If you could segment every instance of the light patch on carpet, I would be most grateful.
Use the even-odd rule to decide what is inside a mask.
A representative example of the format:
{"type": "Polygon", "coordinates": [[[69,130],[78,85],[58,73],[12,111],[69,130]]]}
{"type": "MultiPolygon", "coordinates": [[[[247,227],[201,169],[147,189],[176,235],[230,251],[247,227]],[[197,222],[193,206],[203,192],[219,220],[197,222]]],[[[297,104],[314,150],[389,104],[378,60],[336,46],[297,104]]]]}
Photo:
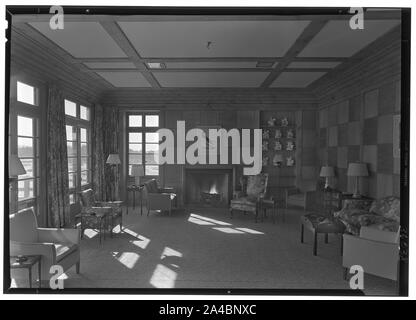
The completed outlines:
{"type": "Polygon", "coordinates": [[[129,242],[136,246],[142,249],[146,249],[146,248],[150,242],[150,239],[146,238],[147,237],[140,236],[140,240],[132,240],[129,242]]]}
{"type": "Polygon", "coordinates": [[[176,272],[161,264],[158,264],[150,280],[150,284],[154,286],[156,288],[174,288],[177,276],[176,272]]]}
{"type": "Polygon", "coordinates": [[[214,229],[225,233],[234,234],[244,234],[244,232],[242,231],[227,227],[215,227],[217,228],[212,228],[214,229]]]}
{"type": "Polygon", "coordinates": [[[222,225],[226,225],[230,226],[232,224],[218,220],[203,216],[195,214],[191,214],[190,216],[195,218],[207,221],[215,224],[222,225]]]}
{"type": "Polygon", "coordinates": [[[201,220],[197,218],[193,217],[189,217],[188,220],[188,222],[194,223],[200,225],[213,225],[215,224],[207,221],[201,220]]]}
{"type": "Polygon", "coordinates": [[[181,257],[183,256],[182,253],[179,252],[169,247],[165,247],[163,252],[161,256],[161,260],[162,259],[166,257],[171,256],[181,257]]]}
{"type": "Polygon", "coordinates": [[[91,229],[87,229],[85,230],[84,231],[84,235],[91,239],[91,238],[95,237],[98,233],[97,231],[91,229]]]}
{"type": "Polygon", "coordinates": [[[247,233],[254,234],[264,234],[264,233],[253,229],[247,228],[236,228],[236,229],[247,233]]]}
{"type": "Polygon", "coordinates": [[[113,257],[114,257],[121,263],[128,268],[131,269],[133,268],[140,256],[136,253],[132,252],[123,252],[120,256],[119,252],[113,252],[113,257]]]}

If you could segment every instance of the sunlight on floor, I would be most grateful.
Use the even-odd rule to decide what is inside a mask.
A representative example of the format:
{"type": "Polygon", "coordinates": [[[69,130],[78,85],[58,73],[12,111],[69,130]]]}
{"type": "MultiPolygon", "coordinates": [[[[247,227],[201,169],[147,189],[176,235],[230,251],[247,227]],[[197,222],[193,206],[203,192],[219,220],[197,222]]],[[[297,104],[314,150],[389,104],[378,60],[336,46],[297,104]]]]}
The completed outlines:
{"type": "Polygon", "coordinates": [[[216,227],[212,229],[214,229],[225,233],[238,234],[244,234],[244,232],[242,231],[237,230],[232,228],[226,227],[216,227]]]}
{"type": "Polygon", "coordinates": [[[199,225],[214,225],[216,224],[206,221],[196,218],[191,216],[192,217],[189,217],[188,221],[199,225]]]}
{"type": "Polygon", "coordinates": [[[114,257],[121,263],[125,266],[130,269],[132,269],[135,265],[140,256],[136,253],[132,252],[124,252],[120,254],[118,253],[120,252],[113,252],[113,257],[114,257]]]}
{"type": "Polygon", "coordinates": [[[264,234],[264,233],[253,229],[247,228],[243,228],[235,227],[230,223],[225,222],[218,220],[202,216],[197,214],[191,213],[187,221],[196,224],[201,225],[216,226],[211,228],[213,229],[222,232],[230,234],[264,234]],[[227,227],[218,227],[220,226],[229,226],[227,227]]]}
{"type": "Polygon", "coordinates": [[[167,247],[165,247],[163,252],[161,256],[161,260],[162,259],[166,257],[171,256],[181,257],[183,256],[182,253],[179,252],[171,248],[167,247]]]}
{"type": "Polygon", "coordinates": [[[158,264],[150,280],[150,284],[154,286],[156,288],[174,288],[175,282],[177,277],[177,273],[176,272],[161,264],[158,264]]]}
{"type": "Polygon", "coordinates": [[[231,225],[231,223],[229,223],[214,219],[210,218],[195,214],[191,214],[190,216],[195,218],[200,219],[220,225],[231,225]]]}
{"type": "Polygon", "coordinates": [[[84,231],[84,235],[91,239],[91,238],[95,237],[98,233],[97,231],[90,229],[85,229],[84,231]]]}
{"type": "Polygon", "coordinates": [[[264,233],[253,229],[247,228],[236,228],[236,229],[247,233],[256,234],[264,234],[264,233]]]}
{"type": "Polygon", "coordinates": [[[124,228],[123,231],[128,234],[138,239],[139,240],[130,240],[130,243],[142,249],[146,249],[151,240],[150,239],[135,232],[127,228],[124,228]]]}

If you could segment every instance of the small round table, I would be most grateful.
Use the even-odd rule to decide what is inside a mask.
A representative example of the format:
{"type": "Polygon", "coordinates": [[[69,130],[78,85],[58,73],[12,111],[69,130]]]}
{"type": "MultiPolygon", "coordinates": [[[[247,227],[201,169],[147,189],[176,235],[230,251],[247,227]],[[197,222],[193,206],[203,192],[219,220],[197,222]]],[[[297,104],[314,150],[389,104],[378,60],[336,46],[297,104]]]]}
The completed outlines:
{"type": "MultiPolygon", "coordinates": [[[[140,204],[140,213],[142,216],[143,210],[142,206],[143,202],[143,197],[142,193],[144,188],[144,185],[131,185],[127,187],[128,194],[130,192],[134,193],[133,194],[133,210],[135,210],[136,200],[136,192],[138,192],[140,197],[139,196],[140,204]]],[[[128,213],[128,209],[129,207],[127,202],[127,204],[127,215],[128,213]]]]}

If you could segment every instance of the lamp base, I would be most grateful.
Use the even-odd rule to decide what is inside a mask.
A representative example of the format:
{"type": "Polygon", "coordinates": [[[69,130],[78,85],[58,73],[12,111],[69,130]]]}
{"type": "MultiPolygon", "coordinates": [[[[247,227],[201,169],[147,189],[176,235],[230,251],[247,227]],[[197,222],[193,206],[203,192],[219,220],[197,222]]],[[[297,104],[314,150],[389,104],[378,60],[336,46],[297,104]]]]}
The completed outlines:
{"type": "Polygon", "coordinates": [[[138,177],[135,177],[135,184],[136,186],[140,186],[140,179],[141,181],[140,176],[136,176],[138,177]]]}

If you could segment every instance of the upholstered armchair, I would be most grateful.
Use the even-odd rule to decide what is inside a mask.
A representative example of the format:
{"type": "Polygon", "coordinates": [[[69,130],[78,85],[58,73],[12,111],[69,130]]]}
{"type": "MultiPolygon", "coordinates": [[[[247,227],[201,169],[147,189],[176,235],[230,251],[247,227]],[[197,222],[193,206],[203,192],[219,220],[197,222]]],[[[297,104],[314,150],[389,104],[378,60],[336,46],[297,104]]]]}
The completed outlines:
{"type": "Polygon", "coordinates": [[[318,195],[317,194],[319,190],[317,187],[315,190],[302,190],[298,188],[294,187],[293,188],[289,188],[285,190],[285,197],[286,209],[290,207],[291,206],[299,207],[303,208],[304,211],[308,208],[312,206],[316,205],[318,195]]]}
{"type": "Polygon", "coordinates": [[[255,221],[257,222],[258,215],[260,208],[260,204],[261,200],[266,196],[268,179],[268,173],[263,173],[258,175],[248,176],[246,180],[246,186],[242,188],[244,191],[234,191],[233,198],[230,204],[230,213],[231,219],[233,216],[233,211],[236,210],[253,213],[255,217],[255,221]]]}
{"type": "MultiPolygon", "coordinates": [[[[94,192],[92,189],[87,189],[80,192],[81,206],[82,209],[81,214],[89,214],[92,212],[100,214],[104,214],[108,215],[111,235],[114,227],[118,224],[120,225],[120,233],[122,230],[122,201],[109,201],[105,202],[96,200],[94,192]]],[[[81,222],[82,233],[84,227],[81,222]]]]}
{"type": "Polygon", "coordinates": [[[151,210],[155,210],[168,211],[170,216],[173,209],[177,204],[177,196],[173,188],[162,188],[158,186],[156,179],[151,179],[144,184],[144,196],[146,204],[147,210],[147,214],[148,216],[151,210]]]}
{"type": "Polygon", "coordinates": [[[76,272],[80,273],[80,229],[46,228],[39,228],[37,224],[37,219],[32,209],[28,208],[20,211],[10,216],[10,256],[27,255],[41,255],[41,273],[42,281],[48,281],[52,275],[50,271],[51,266],[56,265],[60,265],[65,272],[74,265],[76,265],[76,272]]]}

